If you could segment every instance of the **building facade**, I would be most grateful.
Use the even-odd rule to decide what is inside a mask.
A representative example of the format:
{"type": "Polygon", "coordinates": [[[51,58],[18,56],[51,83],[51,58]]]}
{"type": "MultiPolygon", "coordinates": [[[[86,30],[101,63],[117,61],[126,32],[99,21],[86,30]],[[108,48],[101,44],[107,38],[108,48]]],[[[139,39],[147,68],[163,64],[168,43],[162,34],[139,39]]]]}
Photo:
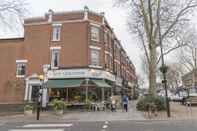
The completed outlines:
{"type": "Polygon", "coordinates": [[[86,7],[83,11],[61,12],[54,12],[50,10],[46,13],[44,17],[37,17],[25,19],[24,24],[24,38],[0,39],[0,79],[0,103],[19,103],[25,100],[30,101],[34,101],[40,85],[44,85],[42,92],[43,99],[48,99],[59,97],[69,100],[79,100],[79,101],[91,99],[104,100],[111,95],[119,95],[123,93],[126,93],[131,96],[137,81],[135,68],[113,31],[113,30],[105,19],[104,13],[96,13],[91,11],[86,7]],[[44,76],[42,80],[38,79],[40,75],[44,76]]]}
{"type": "Polygon", "coordinates": [[[182,78],[183,86],[187,88],[197,87],[197,69],[194,69],[194,70],[182,76],[182,78]]]}

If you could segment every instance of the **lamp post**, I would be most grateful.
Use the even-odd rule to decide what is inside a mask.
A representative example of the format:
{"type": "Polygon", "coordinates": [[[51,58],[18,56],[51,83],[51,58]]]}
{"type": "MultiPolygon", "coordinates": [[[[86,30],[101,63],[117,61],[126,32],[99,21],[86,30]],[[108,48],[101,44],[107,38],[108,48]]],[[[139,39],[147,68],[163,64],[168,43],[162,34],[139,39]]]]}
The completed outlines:
{"type": "MultiPolygon", "coordinates": [[[[165,97],[167,112],[167,116],[170,117],[171,116],[170,113],[170,106],[168,96],[167,83],[166,75],[168,68],[168,67],[164,65],[164,60],[162,60],[163,62],[162,63],[162,67],[160,67],[160,71],[163,73],[163,77],[162,84],[164,84],[165,93],[165,97]]],[[[163,58],[163,55],[162,56],[163,58]]]]}
{"type": "Polygon", "coordinates": [[[160,20],[160,4],[161,0],[158,0],[158,4],[157,19],[158,30],[159,36],[159,42],[161,54],[161,58],[162,66],[160,68],[161,73],[162,71],[163,77],[162,83],[164,84],[165,94],[166,104],[167,112],[167,116],[170,117],[170,106],[168,97],[167,86],[167,82],[166,75],[168,67],[165,65],[164,60],[163,46],[162,41],[161,31],[160,20]]]}
{"type": "Polygon", "coordinates": [[[39,75],[38,78],[40,81],[41,82],[37,96],[38,97],[37,100],[37,114],[36,119],[39,120],[40,116],[40,108],[42,100],[43,84],[44,76],[43,75],[39,75]]]}

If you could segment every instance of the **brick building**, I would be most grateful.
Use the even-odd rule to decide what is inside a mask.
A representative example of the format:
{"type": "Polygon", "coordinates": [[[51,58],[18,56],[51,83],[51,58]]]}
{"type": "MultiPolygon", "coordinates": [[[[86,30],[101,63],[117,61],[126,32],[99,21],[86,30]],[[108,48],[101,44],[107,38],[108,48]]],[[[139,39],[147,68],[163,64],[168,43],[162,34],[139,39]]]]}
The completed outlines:
{"type": "Polygon", "coordinates": [[[197,85],[197,69],[194,69],[194,70],[182,76],[182,80],[183,84],[184,87],[189,88],[196,87],[197,85]]]}
{"type": "Polygon", "coordinates": [[[35,101],[36,93],[40,85],[44,85],[43,94],[43,99],[48,99],[59,97],[63,98],[67,100],[82,101],[89,99],[103,100],[108,98],[111,94],[117,94],[126,93],[131,96],[137,81],[136,79],[135,68],[113,31],[113,30],[105,19],[104,13],[96,13],[91,11],[87,8],[81,11],[63,12],[54,12],[50,10],[42,17],[37,17],[25,19],[24,24],[24,38],[0,39],[0,79],[0,103],[20,103],[24,100],[31,101],[35,101]],[[41,75],[45,76],[43,82],[37,77],[41,75]]]}

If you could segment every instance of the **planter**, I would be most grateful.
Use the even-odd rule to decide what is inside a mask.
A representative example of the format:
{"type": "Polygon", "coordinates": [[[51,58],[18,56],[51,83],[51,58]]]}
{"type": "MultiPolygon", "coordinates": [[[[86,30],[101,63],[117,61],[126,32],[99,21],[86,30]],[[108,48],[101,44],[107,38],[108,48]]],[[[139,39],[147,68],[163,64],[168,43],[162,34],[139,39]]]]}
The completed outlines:
{"type": "Polygon", "coordinates": [[[55,113],[57,115],[63,115],[64,114],[64,110],[56,110],[55,113]]]}
{"type": "Polygon", "coordinates": [[[31,110],[26,110],[25,112],[24,110],[24,115],[29,116],[33,114],[33,111],[31,110]]]}

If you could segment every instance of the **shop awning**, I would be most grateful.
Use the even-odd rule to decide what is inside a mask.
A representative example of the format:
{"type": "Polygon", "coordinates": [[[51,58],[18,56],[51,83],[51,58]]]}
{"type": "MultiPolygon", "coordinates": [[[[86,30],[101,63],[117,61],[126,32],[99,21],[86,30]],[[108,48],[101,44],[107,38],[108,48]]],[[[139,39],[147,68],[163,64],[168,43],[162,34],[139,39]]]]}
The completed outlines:
{"type": "Polygon", "coordinates": [[[75,87],[79,87],[83,81],[82,79],[76,79],[68,80],[70,79],[66,80],[48,80],[47,83],[47,88],[64,88],[75,87]]]}
{"type": "Polygon", "coordinates": [[[100,87],[111,88],[111,86],[103,80],[92,80],[93,83],[96,84],[97,87],[100,87]]]}

